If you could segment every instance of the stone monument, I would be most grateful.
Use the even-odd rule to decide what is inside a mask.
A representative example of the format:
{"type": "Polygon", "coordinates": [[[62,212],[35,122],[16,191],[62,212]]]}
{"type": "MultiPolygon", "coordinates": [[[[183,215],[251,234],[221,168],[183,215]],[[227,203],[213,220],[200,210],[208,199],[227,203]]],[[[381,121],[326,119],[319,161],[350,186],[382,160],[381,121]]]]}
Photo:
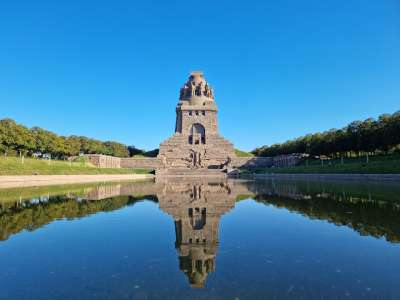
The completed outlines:
{"type": "Polygon", "coordinates": [[[157,175],[221,175],[225,174],[229,171],[232,160],[236,157],[233,145],[228,141],[219,135],[217,115],[218,110],[214,98],[214,90],[205,80],[202,72],[192,72],[188,80],[181,89],[180,94],[179,101],[176,108],[176,119],[175,132],[173,136],[160,144],[158,159],[162,162],[162,166],[157,169],[157,175]]]}

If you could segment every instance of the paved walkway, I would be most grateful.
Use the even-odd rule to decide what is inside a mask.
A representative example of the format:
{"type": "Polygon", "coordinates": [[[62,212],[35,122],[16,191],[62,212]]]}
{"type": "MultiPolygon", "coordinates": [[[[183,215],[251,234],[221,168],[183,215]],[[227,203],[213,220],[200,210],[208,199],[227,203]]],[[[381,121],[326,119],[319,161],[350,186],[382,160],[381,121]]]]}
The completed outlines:
{"type": "Polygon", "coordinates": [[[64,184],[80,183],[97,182],[112,181],[129,180],[138,180],[150,178],[154,178],[154,175],[148,174],[100,174],[98,175],[40,175],[18,176],[0,176],[0,188],[10,188],[19,187],[40,186],[53,185],[64,184]]]}
{"type": "Polygon", "coordinates": [[[298,174],[294,173],[288,174],[290,173],[276,173],[272,174],[256,174],[252,177],[257,178],[272,178],[283,179],[287,178],[294,179],[302,179],[325,180],[360,180],[365,181],[363,180],[372,181],[400,181],[400,174],[303,174],[298,173],[298,174]]]}

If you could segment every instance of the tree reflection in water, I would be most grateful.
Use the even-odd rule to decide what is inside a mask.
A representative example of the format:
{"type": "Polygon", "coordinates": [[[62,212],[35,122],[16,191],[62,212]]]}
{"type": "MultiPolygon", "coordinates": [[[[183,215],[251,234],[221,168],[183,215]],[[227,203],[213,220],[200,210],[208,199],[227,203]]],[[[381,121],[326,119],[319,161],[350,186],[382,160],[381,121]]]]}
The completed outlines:
{"type": "Polygon", "coordinates": [[[214,271],[216,266],[216,257],[219,241],[219,225],[221,217],[232,209],[237,201],[250,198],[261,203],[285,209],[312,219],[325,220],[334,224],[351,228],[360,234],[379,238],[383,237],[388,241],[394,243],[400,242],[400,225],[399,221],[400,205],[400,188],[394,185],[377,184],[294,181],[276,181],[200,180],[168,179],[144,182],[126,182],[115,184],[94,184],[90,185],[0,190],[0,239],[4,241],[11,236],[24,230],[33,231],[55,220],[62,219],[72,220],[100,212],[111,212],[136,203],[145,199],[159,203],[159,208],[174,218],[176,239],[175,244],[179,257],[179,267],[188,278],[191,287],[200,288],[204,286],[208,274],[214,271]]]}

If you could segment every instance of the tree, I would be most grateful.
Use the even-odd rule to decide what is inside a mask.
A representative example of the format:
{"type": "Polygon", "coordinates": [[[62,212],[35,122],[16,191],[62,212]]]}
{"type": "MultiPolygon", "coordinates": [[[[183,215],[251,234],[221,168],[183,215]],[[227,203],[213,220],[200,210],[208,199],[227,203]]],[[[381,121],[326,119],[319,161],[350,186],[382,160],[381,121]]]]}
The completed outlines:
{"type": "Polygon", "coordinates": [[[67,156],[73,156],[77,155],[81,152],[88,154],[103,154],[121,157],[129,157],[130,153],[127,146],[121,143],[110,141],[104,142],[82,136],[60,136],[54,133],[38,127],[34,127],[30,129],[18,124],[14,120],[8,119],[4,119],[0,121],[0,151],[12,154],[22,153],[27,154],[35,152],[48,153],[57,158],[63,158],[67,156]]]}
{"type": "Polygon", "coordinates": [[[2,146],[3,150],[7,152],[10,151],[16,151],[17,153],[21,153],[25,154],[35,149],[35,143],[31,133],[29,129],[24,126],[18,124],[11,119],[4,119],[0,121],[0,139],[2,146]]]}
{"type": "Polygon", "coordinates": [[[135,155],[142,154],[144,153],[144,150],[139,149],[132,145],[127,147],[129,154],[130,158],[131,157],[135,155]]]}
{"type": "Polygon", "coordinates": [[[251,152],[258,156],[273,156],[294,153],[305,153],[313,155],[325,155],[333,157],[344,156],[355,154],[358,155],[368,153],[375,153],[379,151],[387,152],[391,149],[400,148],[400,110],[392,115],[386,114],[379,116],[378,120],[371,118],[361,121],[355,121],[341,129],[333,129],[323,132],[319,132],[291,140],[289,140],[281,144],[267,145],[255,149],[251,152]]]}

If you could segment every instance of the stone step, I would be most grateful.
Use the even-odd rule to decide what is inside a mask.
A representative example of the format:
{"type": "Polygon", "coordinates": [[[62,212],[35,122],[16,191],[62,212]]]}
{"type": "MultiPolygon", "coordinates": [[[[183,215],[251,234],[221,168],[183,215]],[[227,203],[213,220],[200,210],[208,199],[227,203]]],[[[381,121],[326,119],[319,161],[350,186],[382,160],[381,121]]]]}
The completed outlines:
{"type": "Polygon", "coordinates": [[[177,168],[171,168],[173,169],[157,170],[157,171],[156,175],[169,176],[199,176],[218,177],[224,177],[228,174],[221,169],[197,169],[177,168]]]}

